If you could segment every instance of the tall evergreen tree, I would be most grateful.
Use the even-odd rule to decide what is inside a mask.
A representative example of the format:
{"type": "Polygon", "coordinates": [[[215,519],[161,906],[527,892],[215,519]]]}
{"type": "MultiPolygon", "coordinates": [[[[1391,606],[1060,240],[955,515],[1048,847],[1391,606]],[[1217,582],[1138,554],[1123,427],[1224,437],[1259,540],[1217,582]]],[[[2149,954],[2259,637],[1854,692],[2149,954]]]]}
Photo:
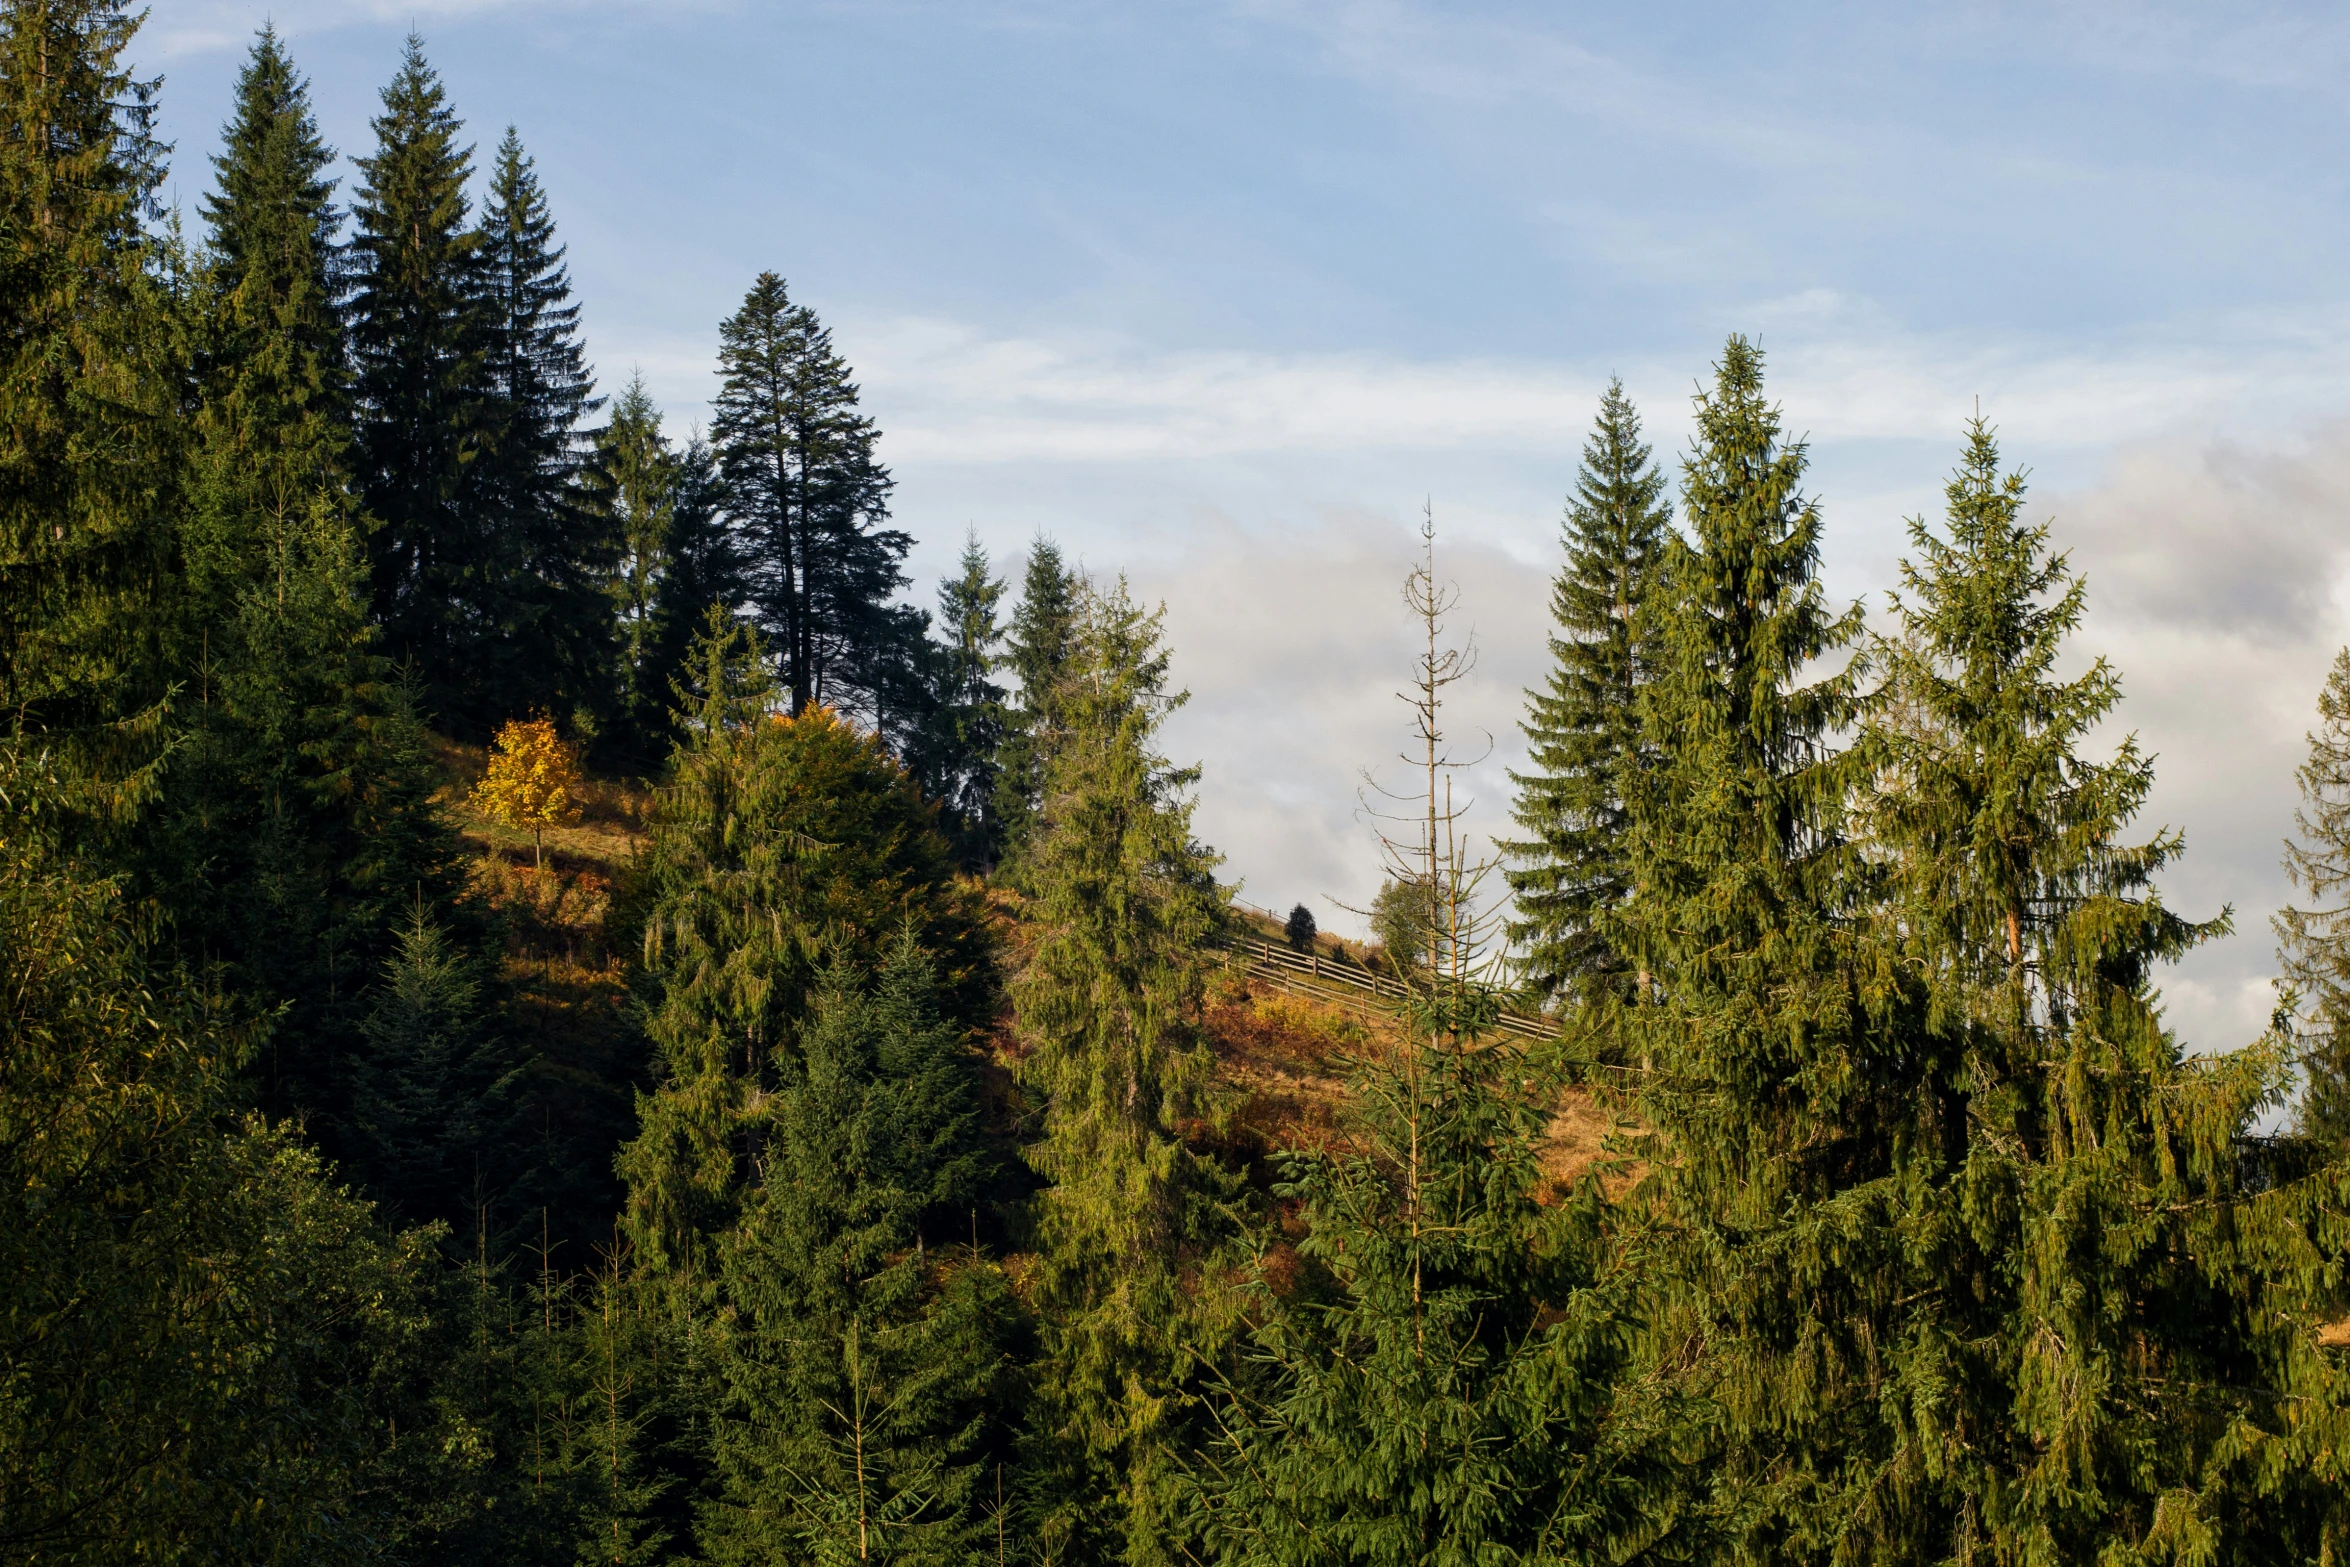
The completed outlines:
{"type": "Polygon", "coordinates": [[[313,1111],[313,1131],[339,1154],[350,1108],[348,1048],[400,910],[421,896],[443,913],[454,890],[455,839],[429,803],[436,784],[409,696],[391,676],[368,627],[361,522],[349,486],[346,396],[326,149],[311,118],[307,90],[273,33],[264,28],[247,62],[205,210],[209,240],[197,292],[200,371],[185,525],[186,615],[177,743],[160,808],[146,831],[146,875],[174,915],[183,951],[221,970],[247,1006],[278,1015],[264,1069],[263,1102],[276,1112],[313,1111]]]}
{"type": "Polygon", "coordinates": [[[1275,1200],[1301,1208],[1263,1231],[1249,1348],[1219,1393],[1216,1436],[1197,1458],[1194,1521],[1215,1559],[1232,1564],[1616,1561],[1657,1543],[1652,1517],[1662,1454],[1654,1405],[1626,1378],[1640,1250],[1617,1245],[1596,1171],[1565,1192],[1543,1177],[1536,1148],[1556,1087],[1515,1048],[1479,1038],[1493,1007],[1493,924],[1474,907],[1478,865],[1447,778],[1463,765],[1445,751],[1445,694],[1469,669],[1465,649],[1445,644],[1442,623],[1459,598],[1435,577],[1433,516],[1422,530],[1428,553],[1404,590],[1425,634],[1411,695],[1420,795],[1389,793],[1413,838],[1381,837],[1406,927],[1385,937],[1414,979],[1390,1044],[1356,1064],[1340,1147],[1286,1151],[1275,1200]],[[1303,1237],[1278,1271],[1268,1264],[1278,1237],[1299,1228],[1303,1237]]]}
{"type": "Polygon", "coordinates": [[[1061,683],[1050,701],[1042,804],[1029,870],[1036,944],[1012,991],[1023,1042],[1022,1078],[1043,1103],[1043,1133],[1029,1160],[1052,1183],[1037,1199],[1038,1258],[1032,1286],[1044,1337],[1031,1527],[1055,1558],[1121,1553],[1133,1564],[1171,1559],[1171,1504],[1182,1423],[1177,1404],[1192,1353],[1213,1342],[1216,1326],[1182,1279],[1226,1240],[1211,1213],[1220,1173],[1186,1148],[1184,1127],[1201,1109],[1212,1063],[1200,1031],[1205,941],[1220,915],[1210,856],[1192,838],[1189,790],[1197,771],[1172,767],[1153,747],[1161,723],[1184,698],[1168,692],[1159,617],[1136,608],[1122,584],[1080,598],[1061,683]]]}
{"type": "Polygon", "coordinates": [[[617,686],[614,704],[619,749],[641,760],[656,756],[658,741],[667,734],[668,674],[660,664],[662,590],[669,567],[681,477],[679,459],[662,432],[660,413],[639,372],[614,400],[610,422],[598,433],[586,480],[590,503],[601,510],[620,551],[611,586],[618,621],[617,686]]]}
{"type": "Polygon", "coordinates": [[[1565,559],[1551,590],[1551,669],[1544,689],[1529,692],[1526,721],[1531,768],[1510,776],[1519,793],[1513,817],[1525,837],[1502,846],[1512,865],[1504,872],[1518,909],[1508,935],[1523,949],[1526,981],[1545,996],[1562,997],[1580,982],[1619,975],[1624,965],[1596,930],[1598,916],[1628,896],[1624,770],[1642,764],[1638,700],[1656,657],[1644,641],[1654,626],[1645,604],[1671,524],[1663,479],[1641,438],[1639,415],[1617,380],[1604,393],[1562,532],[1565,559]]]}
{"type": "Polygon", "coordinates": [[[2312,907],[2287,907],[2273,921],[2285,978],[2295,989],[2304,1049],[2296,1128],[2336,1148],[2350,1149],[2350,918],[2342,897],[2350,882],[2350,648],[2338,654],[2318,701],[2319,727],[2308,736],[2309,756],[2296,773],[2303,803],[2295,818],[2300,840],[2286,845],[2285,869],[2312,907]]]}
{"type": "Polygon", "coordinates": [[[0,704],[11,732],[39,731],[89,750],[84,760],[119,780],[131,757],[98,755],[127,735],[110,727],[159,701],[165,688],[181,445],[182,342],[143,220],[151,211],[166,151],[153,135],[153,83],[136,80],[122,60],[140,18],[117,0],[61,0],[0,8],[0,233],[0,310],[10,324],[0,355],[0,704]]]}
{"type": "Polygon", "coordinates": [[[196,673],[161,805],[145,833],[152,886],[174,915],[182,946],[196,962],[219,965],[244,1005],[276,1015],[268,1047],[254,1063],[263,1106],[275,1114],[310,1113],[312,1132],[333,1155],[345,1154],[357,1057],[352,1050],[375,972],[391,949],[400,913],[422,899],[438,918],[449,919],[461,887],[457,836],[432,802],[440,781],[411,689],[388,671],[364,616],[365,566],[353,531],[319,501],[310,516],[285,519],[283,535],[269,540],[227,618],[206,629],[216,653],[196,673]]]}
{"type": "Polygon", "coordinates": [[[966,1248],[924,1247],[924,1216],[958,1218],[981,1178],[972,1064],[937,1011],[926,958],[905,935],[871,982],[837,962],[821,982],[798,1058],[774,1092],[766,1120],[760,1184],[722,1252],[728,1311],[715,1356],[719,1394],[711,1426],[718,1485],[699,1532],[711,1560],[748,1563],[790,1559],[956,1564],[978,1560],[985,1519],[984,1459],[1004,1452],[1013,1297],[1003,1272],[966,1248]]]}
{"type": "Polygon", "coordinates": [[[2161,1022],[2151,972],[2228,924],[2187,922],[2163,907],[2151,881],[2181,850],[2176,834],[2121,839],[2152,785],[2151,763],[2128,738],[2106,762],[2079,753],[2119,699],[2118,679],[2101,660],[2070,680],[2053,676],[2084,607],[2084,586],[2021,513],[2025,490],[1978,419],[1948,489],[1945,529],[1913,523],[1899,638],[1886,645],[1861,754],[1873,782],[1871,846],[1888,877],[1884,940],[1925,995],[1924,1025],[1907,1029],[1906,1091],[1847,1124],[1844,1191],[1788,1229],[1796,1255],[1813,1260],[1815,1311],[1855,1324],[1802,1351],[1804,1382],[1830,1387],[1839,1361],[1876,1385],[1816,1441],[1822,1486],[1804,1555],[1845,1558],[2063,1560],[2176,1558],[2237,1562],[2319,1558],[2345,1523],[2339,1488],[2311,1458],[2342,1416],[2341,1392],[2316,1345],[2317,1302],[2334,1278],[2307,1223],[2341,1175],[2308,1178],[2249,1135],[2284,1068],[2277,1041],[2219,1062],[2189,1062],[2161,1022]]]}
{"type": "Polygon", "coordinates": [[[1005,729],[1005,691],[992,680],[1004,632],[997,615],[1006,585],[992,576],[989,559],[974,534],[967,537],[958,575],[941,583],[938,621],[944,638],[934,719],[920,769],[953,829],[959,855],[967,869],[984,869],[998,858],[1001,833],[996,816],[997,766],[1005,729]]]}
{"type": "Polygon", "coordinates": [[[336,156],[318,134],[307,87],[272,29],[263,27],[238,78],[236,108],[215,158],[216,188],[199,203],[209,229],[201,287],[199,451],[186,549],[194,614],[206,627],[229,619],[236,596],[275,565],[282,536],[312,519],[352,525],[348,472],[349,406],[336,239],[340,221],[327,171],[336,156]]]}
{"type": "MultiPolygon", "coordinates": [[[[696,434],[677,451],[665,556],[654,594],[647,670],[638,680],[649,702],[656,692],[671,692],[688,668],[693,647],[714,608],[731,618],[747,609],[749,594],[744,561],[726,517],[723,491],[715,456],[707,442],[696,434]]],[[[663,713],[659,733],[663,746],[680,737],[674,710],[663,713]]]]}
{"type": "Polygon", "coordinates": [[[876,696],[886,696],[891,652],[912,647],[904,617],[893,613],[889,599],[906,580],[899,568],[912,542],[905,533],[881,527],[893,478],[875,457],[876,427],[861,410],[849,368],[811,308],[791,302],[783,278],[764,272],[721,328],[721,387],[713,405],[712,439],[729,514],[747,564],[752,603],[777,657],[784,696],[794,717],[815,703],[872,711],[876,696]]]}
{"type": "Polygon", "coordinates": [[[1650,1134],[1651,1184],[1678,1237],[1652,1281],[1652,1348],[1715,1413],[1700,1427],[1713,1438],[1689,1473],[1740,1553],[1824,1550],[1813,1510],[1837,1481],[1838,1439],[1869,1386],[1860,1367],[1881,1312],[1871,1254],[1838,1261],[1815,1225],[1850,1186],[1883,1173],[1890,1126],[1917,1087],[1901,987],[1886,985],[1842,920],[1861,888],[1860,866],[1841,832],[1853,765],[1827,751],[1831,734],[1853,711],[1855,679],[1849,667],[1804,683],[1806,670],[1855,641],[1860,614],[1831,615],[1815,577],[1822,520],[1800,491],[1805,449],[1781,441],[1778,411],[1764,400],[1760,351],[1733,335],[1698,405],[1681,491],[1689,537],[1667,540],[1655,596],[1657,671],[1642,693],[1642,740],[1661,760],[1626,777],[1632,897],[1600,919],[1600,935],[1651,983],[1621,1022],[1635,1108],[1650,1134]],[[1693,1365],[1674,1346],[1706,1346],[1693,1365]]]}
{"type": "Polygon", "coordinates": [[[399,70],[383,92],[374,153],[357,161],[362,177],[354,207],[354,289],[349,314],[357,414],[356,464],[360,493],[378,526],[371,539],[374,615],[386,629],[388,652],[413,664],[434,709],[462,715],[479,647],[472,615],[486,569],[481,531],[466,510],[467,472],[485,441],[484,360],[488,348],[481,236],[468,226],[471,148],[458,143],[461,127],[416,35],[408,36],[399,70]]]}
{"type": "Polygon", "coordinates": [[[514,129],[509,126],[492,162],[475,275],[482,332],[482,444],[464,479],[465,506],[483,561],[469,608],[484,646],[470,666],[462,711],[477,727],[542,709],[598,723],[611,707],[614,681],[613,622],[608,588],[622,548],[609,515],[584,503],[580,485],[587,452],[582,420],[598,407],[579,335],[579,314],[544,193],[514,129]]]}
{"type": "Polygon", "coordinates": [[[1033,828],[1041,800],[1052,708],[1073,653],[1081,584],[1079,574],[1067,566],[1053,541],[1040,535],[1031,544],[1020,595],[1008,628],[1002,664],[1019,684],[1018,705],[1007,713],[997,757],[994,811],[998,827],[1001,858],[1015,866],[1033,828]]]}

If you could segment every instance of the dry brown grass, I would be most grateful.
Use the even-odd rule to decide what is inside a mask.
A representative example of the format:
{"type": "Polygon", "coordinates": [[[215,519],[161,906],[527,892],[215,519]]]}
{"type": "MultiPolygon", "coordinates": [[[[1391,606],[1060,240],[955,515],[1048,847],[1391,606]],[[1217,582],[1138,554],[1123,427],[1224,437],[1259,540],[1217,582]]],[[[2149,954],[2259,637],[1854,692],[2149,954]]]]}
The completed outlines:
{"type": "Polygon", "coordinates": [[[1233,1096],[1232,1126],[1248,1153],[1258,1156],[1286,1147],[1328,1147],[1338,1139],[1346,1094],[1344,1058],[1370,1045],[1372,1035],[1359,1020],[1339,1010],[1241,982],[1220,985],[1203,1018],[1223,1083],[1233,1096]]]}
{"type": "MultiPolygon", "coordinates": [[[[1345,1009],[1284,993],[1258,981],[1228,973],[1216,988],[1204,1019],[1223,1083],[1235,1097],[1231,1119],[1235,1144],[1255,1158],[1283,1148],[1331,1148],[1345,1141],[1348,1059],[1397,1046],[1401,1040],[1392,1026],[1345,1009]]],[[[1556,1191],[1571,1185],[1607,1156],[1605,1142],[1618,1126],[1616,1117],[1583,1087],[1564,1089],[1536,1152],[1546,1184],[1556,1191]]],[[[1619,1195],[1637,1181],[1638,1168],[1608,1171],[1603,1182],[1611,1195],[1619,1195]]]]}

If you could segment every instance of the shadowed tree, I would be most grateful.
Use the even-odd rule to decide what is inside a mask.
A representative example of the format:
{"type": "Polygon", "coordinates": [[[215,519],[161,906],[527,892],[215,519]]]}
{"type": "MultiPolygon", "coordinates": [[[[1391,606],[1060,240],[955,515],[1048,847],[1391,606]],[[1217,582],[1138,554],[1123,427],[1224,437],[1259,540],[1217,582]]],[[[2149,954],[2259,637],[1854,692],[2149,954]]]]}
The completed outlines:
{"type": "Polygon", "coordinates": [[[357,406],[356,468],[361,496],[378,525],[371,538],[374,611],[393,657],[413,663],[432,707],[457,717],[472,686],[482,632],[470,612],[481,598],[486,574],[499,568],[466,505],[466,480],[485,440],[484,360],[488,347],[481,235],[468,224],[471,149],[458,143],[461,127],[416,35],[409,35],[398,71],[383,92],[373,154],[355,161],[362,175],[354,204],[353,283],[349,320],[357,406]]]}
{"type": "Polygon", "coordinates": [[[155,82],[135,79],[122,60],[140,17],[113,0],[61,0],[0,8],[0,232],[0,309],[9,324],[0,347],[0,723],[74,749],[90,776],[119,781],[151,752],[147,740],[117,726],[162,699],[176,619],[165,589],[176,564],[173,520],[181,506],[183,341],[160,275],[160,254],[142,230],[163,174],[164,147],[153,136],[155,82]]]}
{"type": "Polygon", "coordinates": [[[764,272],[720,330],[721,387],[713,403],[712,440],[726,508],[747,573],[751,605],[777,660],[782,692],[793,717],[820,703],[873,711],[876,695],[886,695],[887,655],[906,645],[907,626],[888,601],[906,579],[899,568],[912,542],[905,533],[882,527],[893,479],[875,457],[876,427],[861,410],[848,367],[813,311],[790,300],[783,278],[764,272]]]}
{"type": "Polygon", "coordinates": [[[472,607],[484,653],[469,673],[465,710],[474,729],[529,711],[552,711],[588,732],[610,715],[615,699],[616,629],[608,590],[622,553],[614,517],[587,502],[580,486],[588,454],[582,420],[602,405],[593,394],[562,247],[533,164],[509,126],[491,164],[475,276],[482,329],[482,443],[464,478],[465,509],[479,533],[484,562],[472,607]]]}

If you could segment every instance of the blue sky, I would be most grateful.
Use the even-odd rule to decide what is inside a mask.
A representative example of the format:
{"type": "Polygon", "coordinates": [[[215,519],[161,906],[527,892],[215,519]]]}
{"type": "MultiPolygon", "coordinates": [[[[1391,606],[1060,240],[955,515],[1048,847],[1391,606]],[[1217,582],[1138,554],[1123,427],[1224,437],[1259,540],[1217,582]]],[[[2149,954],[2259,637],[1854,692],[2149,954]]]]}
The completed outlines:
{"type": "Polygon", "coordinates": [[[1536,675],[1557,512],[1597,387],[1621,372],[1668,455],[1684,432],[1687,392],[1729,330],[1760,336],[1792,429],[1811,435],[1834,590],[1851,597],[1891,586],[1904,515],[1929,508],[1977,396],[2092,581],[2087,651],[2113,656],[2165,780],[2154,811],[2191,840],[2172,891],[2190,913],[2233,900],[2244,934],[2188,966],[2169,987],[2181,1026],[2216,1045],[2257,1027],[2298,743],[2331,650],[2342,643],[2350,400],[2350,206],[2343,200],[2350,17],[2331,8],[2154,4],[1673,6],[1210,3],[698,4],[168,0],[143,36],[191,212],[246,40],[270,14],[313,81],[327,134],[353,152],[412,24],[484,150],[514,121],[548,184],[606,386],[640,368],[682,431],[709,396],[716,324],[765,267],[831,322],[882,424],[924,597],[969,526],[1007,560],[1039,529],[1167,603],[1179,674],[1196,692],[1172,740],[1207,763],[1200,820],[1258,902],[1367,897],[1374,863],[1354,808],[1357,774],[1402,738],[1391,690],[1409,658],[1393,586],[1409,562],[1408,524],[1432,496],[1486,661],[1463,715],[1496,734],[1484,808],[1498,826],[1518,689],[1536,675]]]}

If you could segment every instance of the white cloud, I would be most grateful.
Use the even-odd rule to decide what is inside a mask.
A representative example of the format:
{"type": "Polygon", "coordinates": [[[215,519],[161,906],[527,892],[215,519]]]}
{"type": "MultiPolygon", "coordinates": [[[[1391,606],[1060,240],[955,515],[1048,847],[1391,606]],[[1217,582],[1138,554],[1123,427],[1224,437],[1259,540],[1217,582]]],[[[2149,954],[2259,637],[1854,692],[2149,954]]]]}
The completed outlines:
{"type": "MultiPolygon", "coordinates": [[[[1417,787],[1405,756],[1412,739],[1410,711],[1397,694],[1410,682],[1421,631],[1400,598],[1403,580],[1419,558],[1419,541],[1407,518],[1335,511],[1310,530],[1267,539],[1222,518],[1202,518],[1192,556],[1131,573],[1137,593],[1166,601],[1175,677],[1194,693],[1167,730],[1171,755],[1206,763],[1196,826],[1227,858],[1224,876],[1241,881],[1245,898],[1281,909],[1305,900],[1328,929],[1360,929],[1348,907],[1366,907],[1379,883],[1378,825],[1361,810],[1366,770],[1376,783],[1406,795],[1417,787]]],[[[1458,758],[1485,758],[1462,780],[1472,833],[1506,836],[1510,801],[1504,769],[1523,754],[1516,731],[1523,687],[1539,677],[1548,580],[1498,548],[1439,536],[1437,574],[1461,590],[1448,638],[1474,641],[1478,668],[1448,695],[1447,718],[1458,758]]]]}
{"type": "Polygon", "coordinates": [[[2278,863],[2297,801],[2294,778],[2328,666],[2350,633],[2344,597],[2350,564],[2350,426],[2329,422],[2288,447],[2264,450],[2224,441],[2139,444],[2121,452],[2099,484],[2047,501],[2059,547],[2070,546],[2091,590],[2081,649],[2109,657],[2124,679],[2125,700],[2115,727],[2134,729],[2159,760],[2145,825],[2166,824],[2185,832],[2187,856],[2163,881],[2179,912],[2204,918],[2233,903],[2238,933],[2193,956],[2164,987],[2185,1038],[2208,1047],[2243,1043],[2259,1031],[2273,1002],[2271,914],[2292,896],[2278,863]]]}
{"type": "MultiPolygon", "coordinates": [[[[850,318],[838,323],[835,338],[859,368],[869,401],[882,415],[890,459],[899,465],[1112,464],[1264,455],[1467,450],[1553,454],[1580,441],[1599,387],[1620,370],[1661,437],[1677,439],[1691,392],[1718,340],[1677,362],[1429,360],[1378,354],[1149,349],[1108,337],[999,337],[937,318],[850,318]]],[[[1882,323],[1866,303],[1817,294],[1757,303],[1743,313],[1770,355],[1770,391],[1786,410],[1789,429],[1823,443],[1895,439],[1952,443],[1976,396],[2020,450],[2100,448],[2180,427],[2235,430],[2350,402],[2350,314],[2191,321],[2091,350],[2051,355],[2023,339],[1909,334],[1882,323]]],[[[691,359],[682,343],[659,354],[684,383],[691,359]]]]}

